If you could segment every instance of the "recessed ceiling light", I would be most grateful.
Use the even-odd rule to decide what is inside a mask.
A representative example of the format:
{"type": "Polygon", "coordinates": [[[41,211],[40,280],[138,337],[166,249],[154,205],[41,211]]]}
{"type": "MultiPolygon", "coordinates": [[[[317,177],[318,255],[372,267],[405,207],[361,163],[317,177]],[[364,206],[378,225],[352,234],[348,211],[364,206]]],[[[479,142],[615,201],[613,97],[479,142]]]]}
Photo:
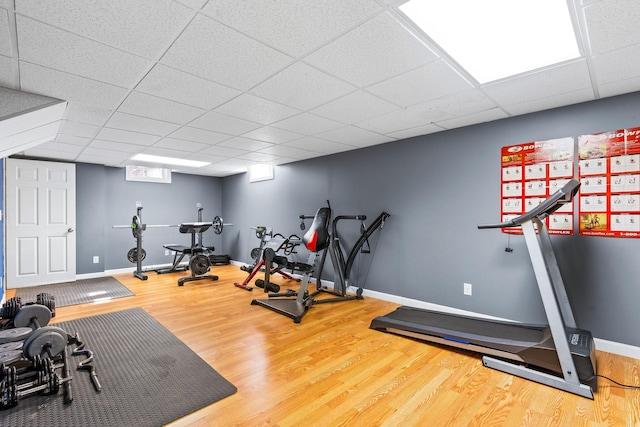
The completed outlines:
{"type": "Polygon", "coordinates": [[[515,75],[579,57],[580,55],[566,0],[490,0],[486,1],[470,0],[411,0],[398,8],[408,17],[428,36],[480,83],[484,83],[515,75]]]}
{"type": "Polygon", "coordinates": [[[164,164],[181,166],[192,167],[200,167],[205,166],[210,164],[210,162],[199,161],[168,157],[158,156],[143,154],[137,154],[130,159],[132,160],[144,162],[164,164]]]}

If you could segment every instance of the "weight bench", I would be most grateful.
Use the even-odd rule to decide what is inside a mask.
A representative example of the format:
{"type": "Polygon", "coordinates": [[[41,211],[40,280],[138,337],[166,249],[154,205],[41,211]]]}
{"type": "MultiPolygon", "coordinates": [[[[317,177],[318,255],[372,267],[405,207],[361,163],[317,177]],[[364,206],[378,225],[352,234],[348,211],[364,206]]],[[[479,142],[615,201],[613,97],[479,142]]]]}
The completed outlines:
{"type": "Polygon", "coordinates": [[[176,258],[178,255],[178,251],[176,251],[174,265],[179,264],[182,259],[188,255],[189,257],[188,267],[192,275],[183,277],[178,280],[178,285],[183,286],[185,282],[200,280],[218,280],[218,276],[205,274],[210,270],[211,263],[206,252],[213,251],[213,247],[207,247],[197,244],[196,239],[196,235],[205,232],[211,227],[212,223],[198,222],[194,223],[183,223],[179,225],[179,232],[184,234],[191,233],[191,246],[187,247],[182,245],[165,245],[165,247],[170,246],[176,249],[180,249],[180,258],[176,258]]]}
{"type": "Polygon", "coordinates": [[[160,268],[153,270],[158,274],[173,273],[171,272],[185,271],[189,268],[189,264],[181,264],[185,257],[200,253],[206,254],[215,250],[215,246],[197,246],[193,247],[177,244],[164,244],[163,247],[173,252],[174,254],[174,258],[171,267],[165,268],[160,268]]]}

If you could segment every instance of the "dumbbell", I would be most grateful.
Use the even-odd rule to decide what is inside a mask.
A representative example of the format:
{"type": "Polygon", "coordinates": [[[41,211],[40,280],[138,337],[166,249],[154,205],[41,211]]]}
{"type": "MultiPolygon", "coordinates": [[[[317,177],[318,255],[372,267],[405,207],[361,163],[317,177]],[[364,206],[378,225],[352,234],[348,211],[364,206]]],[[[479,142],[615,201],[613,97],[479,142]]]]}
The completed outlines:
{"type": "Polygon", "coordinates": [[[68,369],[66,354],[62,364],[56,364],[50,359],[41,359],[37,356],[33,362],[33,366],[29,367],[26,371],[15,366],[1,367],[0,372],[1,381],[3,392],[0,396],[0,409],[4,409],[14,407],[18,404],[18,400],[37,393],[44,395],[50,395],[57,394],[61,385],[64,384],[65,388],[65,403],[70,403],[73,399],[71,392],[70,386],[72,378],[67,371],[64,377],[60,378],[56,372],[58,368],[68,369]]]}
{"type": "MultiPolygon", "coordinates": [[[[52,317],[52,312],[48,307],[38,304],[31,304],[23,307],[18,311],[13,320],[14,326],[13,330],[21,331],[26,334],[22,348],[22,352],[28,359],[32,360],[37,356],[44,358],[53,358],[61,354],[67,345],[68,335],[63,329],[55,326],[47,326],[52,317]]],[[[12,331],[11,328],[6,331],[12,331]]]]}

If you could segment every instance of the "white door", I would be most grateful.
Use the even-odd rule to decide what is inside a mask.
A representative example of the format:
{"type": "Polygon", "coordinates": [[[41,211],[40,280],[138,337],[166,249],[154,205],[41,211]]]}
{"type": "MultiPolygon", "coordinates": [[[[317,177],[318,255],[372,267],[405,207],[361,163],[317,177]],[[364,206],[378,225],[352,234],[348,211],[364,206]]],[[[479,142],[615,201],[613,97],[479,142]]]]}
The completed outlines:
{"type": "Polygon", "coordinates": [[[6,237],[5,255],[6,263],[6,280],[7,288],[17,288],[70,281],[74,281],[76,276],[75,205],[75,164],[13,159],[7,159],[6,166],[5,192],[6,204],[5,215],[6,237]]]}

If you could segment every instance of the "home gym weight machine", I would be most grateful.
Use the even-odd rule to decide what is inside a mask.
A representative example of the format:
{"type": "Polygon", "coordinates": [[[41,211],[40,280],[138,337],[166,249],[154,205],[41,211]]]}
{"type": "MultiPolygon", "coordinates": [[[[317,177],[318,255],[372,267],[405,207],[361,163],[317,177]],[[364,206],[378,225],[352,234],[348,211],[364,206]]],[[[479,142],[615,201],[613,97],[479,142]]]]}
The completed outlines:
{"type": "MultiPolygon", "coordinates": [[[[158,225],[146,224],[142,222],[142,211],[143,207],[140,202],[136,202],[136,214],[132,218],[131,225],[113,225],[112,228],[117,229],[131,229],[132,234],[136,242],[136,246],[128,251],[127,255],[127,259],[131,262],[136,264],[136,268],[132,274],[140,280],[147,280],[148,278],[142,268],[142,262],[146,257],[146,252],[142,246],[142,241],[143,233],[148,228],[180,227],[184,224],[195,224],[189,223],[165,225],[158,225]]],[[[212,222],[197,222],[202,225],[200,233],[199,241],[201,245],[201,234],[205,225],[212,228],[215,234],[221,234],[225,226],[233,226],[233,224],[225,224],[223,220],[220,216],[215,216],[212,222]]],[[[198,202],[197,206],[198,210],[198,218],[201,219],[202,208],[198,202]]],[[[199,264],[203,261],[198,258],[199,264]]]]}
{"type": "Polygon", "coordinates": [[[374,329],[421,340],[464,349],[483,354],[483,364],[488,367],[592,399],[597,386],[595,348],[591,332],[577,328],[552,246],[545,219],[565,204],[571,203],[581,184],[572,178],[561,188],[539,205],[528,212],[509,221],[497,224],[479,225],[479,229],[518,227],[522,229],[546,315],[548,324],[537,325],[491,320],[402,306],[387,315],[376,317],[369,326],[374,329]]]}
{"type": "Polygon", "coordinates": [[[310,262],[306,268],[297,267],[304,275],[298,292],[290,291],[281,294],[277,293],[270,293],[270,276],[274,263],[281,268],[287,268],[287,257],[278,257],[273,251],[265,250],[263,257],[265,262],[265,276],[263,286],[269,298],[252,300],[251,305],[259,305],[284,315],[293,319],[295,323],[299,323],[310,307],[317,304],[363,299],[363,283],[359,283],[355,296],[347,293],[350,283],[354,263],[359,253],[370,253],[369,239],[375,232],[383,227],[386,220],[391,215],[383,211],[372,223],[369,227],[365,227],[366,215],[340,215],[332,219],[332,210],[328,200],[327,207],[320,208],[314,216],[300,215],[301,223],[301,230],[305,228],[304,219],[313,218],[311,226],[302,238],[302,242],[309,251],[316,256],[316,261],[320,257],[319,262],[310,262]],[[345,258],[345,249],[338,233],[338,223],[345,220],[355,220],[360,221],[360,236],[345,258]],[[322,284],[321,278],[328,250],[334,270],[334,280],[332,289],[322,284]],[[308,287],[312,273],[316,275],[316,291],[309,293],[308,287]],[[322,293],[333,295],[329,298],[315,298],[322,293]]]}
{"type": "MultiPolygon", "coordinates": [[[[235,282],[234,286],[248,291],[252,291],[254,287],[249,286],[249,283],[257,273],[261,271],[265,265],[265,261],[263,256],[265,249],[272,249],[277,253],[282,252],[286,256],[297,253],[295,248],[301,244],[301,239],[295,234],[290,235],[288,238],[279,233],[274,233],[270,227],[260,226],[250,228],[255,230],[256,236],[260,241],[259,246],[251,249],[251,257],[255,262],[249,266],[241,266],[240,269],[250,274],[243,282],[235,282]]],[[[279,274],[286,279],[293,280],[300,282],[302,280],[295,277],[286,272],[282,271],[282,268],[274,268],[269,274],[279,274]]],[[[279,292],[279,286],[272,283],[270,289],[274,292],[279,292]]],[[[294,271],[296,270],[296,265],[288,262],[288,266],[294,271]]],[[[256,281],[257,285],[261,288],[260,283],[256,281]]],[[[260,282],[264,285],[264,281],[260,282]]]]}

